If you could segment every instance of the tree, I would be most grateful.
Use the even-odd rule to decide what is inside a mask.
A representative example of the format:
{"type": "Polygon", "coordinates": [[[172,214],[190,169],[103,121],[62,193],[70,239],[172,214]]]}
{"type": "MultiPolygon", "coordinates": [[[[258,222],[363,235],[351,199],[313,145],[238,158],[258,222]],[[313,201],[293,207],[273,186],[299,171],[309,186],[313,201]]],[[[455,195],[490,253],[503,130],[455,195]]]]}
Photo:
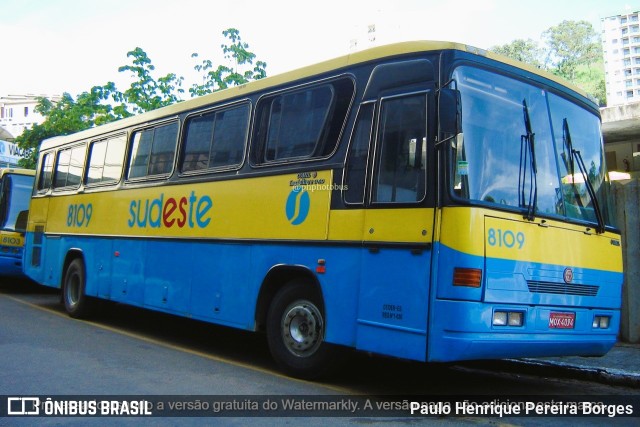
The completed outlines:
{"type": "Polygon", "coordinates": [[[544,50],[538,46],[538,43],[531,39],[523,40],[525,39],[517,39],[505,45],[492,46],[489,50],[508,57],[534,66],[540,68],[545,68],[543,59],[545,55],[544,50]]]}
{"type": "MultiPolygon", "coordinates": [[[[221,32],[230,42],[230,44],[222,44],[221,47],[225,58],[230,66],[220,65],[214,69],[213,61],[206,59],[195,65],[194,69],[202,75],[202,84],[193,84],[189,91],[192,97],[197,96],[201,96],[219,90],[246,83],[252,80],[257,80],[266,77],[266,62],[258,61],[254,64],[256,56],[253,52],[248,51],[249,47],[248,43],[242,41],[238,30],[234,28],[230,28],[221,32]],[[249,66],[254,67],[246,69],[249,66]]],[[[193,53],[191,58],[199,58],[198,53],[193,53]]]]}
{"type": "MultiPolygon", "coordinates": [[[[75,100],[70,94],[64,93],[61,100],[56,103],[41,97],[35,110],[45,117],[44,122],[29,129],[16,139],[17,145],[31,154],[20,161],[21,166],[35,169],[41,141],[55,136],[66,135],[116,120],[176,103],[181,101],[183,78],[172,72],[156,79],[153,74],[156,69],[146,52],[140,46],[127,53],[127,58],[131,58],[131,63],[118,68],[118,72],[130,72],[135,79],[125,92],[120,92],[112,81],[103,86],[94,86],[90,91],[81,93],[75,100]]],[[[266,62],[255,60],[257,56],[248,50],[249,45],[242,41],[238,29],[230,28],[221,32],[231,43],[221,45],[225,59],[230,63],[229,67],[221,65],[215,69],[212,61],[206,60],[194,68],[204,74],[202,85],[194,84],[189,90],[192,96],[198,96],[231,86],[266,77],[266,62]]]]}
{"type": "Polygon", "coordinates": [[[90,91],[81,93],[75,100],[69,93],[64,93],[61,99],[55,103],[46,98],[39,98],[35,111],[46,117],[42,124],[37,124],[26,130],[16,138],[16,143],[21,148],[30,154],[19,161],[20,166],[34,169],[37,163],[38,151],[41,141],[51,137],[70,134],[125,117],[128,113],[118,105],[114,106],[109,102],[118,100],[120,95],[112,81],[103,86],[94,86],[90,91]]]}
{"type": "Polygon", "coordinates": [[[581,88],[596,102],[600,105],[606,105],[606,93],[604,79],[603,55],[598,35],[588,21],[564,21],[558,25],[550,28],[541,34],[545,43],[545,47],[538,47],[537,43],[531,39],[525,40],[519,39],[505,45],[491,47],[489,50],[549,71],[562,77],[581,88]]]}
{"type": "Polygon", "coordinates": [[[171,73],[161,77],[156,81],[152,74],[155,68],[147,54],[142,48],[136,47],[135,49],[127,53],[127,57],[133,57],[132,64],[119,67],[117,71],[121,72],[130,71],[136,79],[122,95],[123,101],[133,106],[134,113],[139,113],[149,111],[169,105],[180,101],[180,94],[185,92],[181,88],[184,78],[171,73]]]}
{"type": "Polygon", "coordinates": [[[548,46],[548,57],[556,74],[561,76],[574,83],[578,69],[582,65],[588,65],[598,61],[602,56],[601,46],[596,32],[588,21],[564,21],[558,25],[553,27],[545,31],[542,35],[548,46]]]}

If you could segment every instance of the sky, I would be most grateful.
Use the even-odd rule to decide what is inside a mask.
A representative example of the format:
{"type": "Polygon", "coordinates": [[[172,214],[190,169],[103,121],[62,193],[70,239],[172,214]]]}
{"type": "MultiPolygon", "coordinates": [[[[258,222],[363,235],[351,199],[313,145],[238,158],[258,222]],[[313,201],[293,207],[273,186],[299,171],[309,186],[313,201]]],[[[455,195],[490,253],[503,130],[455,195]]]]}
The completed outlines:
{"type": "Polygon", "coordinates": [[[545,30],[566,20],[587,20],[600,32],[600,18],[640,10],[640,0],[317,0],[312,2],[303,0],[98,0],[0,0],[0,95],[26,94],[51,95],[67,92],[73,96],[113,80],[121,91],[127,90],[132,80],[129,73],[119,73],[118,68],[129,63],[126,53],[140,46],[147,54],[156,68],[155,79],[172,72],[185,77],[185,90],[196,82],[194,52],[217,63],[223,62],[220,44],[227,42],[221,31],[235,27],[258,60],[266,62],[269,76],[346,54],[355,49],[407,40],[439,40],[466,43],[483,49],[521,39],[531,38],[538,41],[545,30]],[[375,42],[369,40],[368,29],[375,24],[375,42]]]}

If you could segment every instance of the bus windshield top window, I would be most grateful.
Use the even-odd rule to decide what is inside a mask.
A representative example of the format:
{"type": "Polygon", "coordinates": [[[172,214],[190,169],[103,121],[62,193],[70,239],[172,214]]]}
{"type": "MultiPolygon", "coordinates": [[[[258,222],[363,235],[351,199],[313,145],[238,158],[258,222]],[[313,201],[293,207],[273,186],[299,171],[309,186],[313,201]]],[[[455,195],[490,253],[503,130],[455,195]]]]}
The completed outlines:
{"type": "Polygon", "coordinates": [[[575,219],[595,221],[592,204],[584,186],[580,190],[582,205],[577,203],[573,185],[569,191],[566,182],[573,179],[563,161],[562,120],[568,117],[570,122],[581,123],[579,135],[574,136],[574,144],[577,149],[589,149],[582,152],[589,174],[590,179],[602,206],[607,205],[604,182],[604,160],[600,144],[592,144],[601,140],[599,119],[594,114],[560,97],[526,83],[490,72],[463,65],[455,71],[454,78],[461,93],[463,130],[453,144],[454,195],[476,201],[501,205],[521,210],[528,215],[546,215],[567,217],[575,219]],[[537,174],[526,169],[523,174],[521,156],[534,154],[537,174]],[[535,135],[535,145],[527,148],[536,152],[524,153],[521,142],[531,132],[535,135]],[[534,204],[529,195],[531,188],[535,188],[536,199],[534,204]],[[523,119],[523,105],[525,105],[529,122],[523,119]],[[535,206],[535,212],[527,212],[535,206]],[[523,188],[526,194],[523,202],[523,188]]]}

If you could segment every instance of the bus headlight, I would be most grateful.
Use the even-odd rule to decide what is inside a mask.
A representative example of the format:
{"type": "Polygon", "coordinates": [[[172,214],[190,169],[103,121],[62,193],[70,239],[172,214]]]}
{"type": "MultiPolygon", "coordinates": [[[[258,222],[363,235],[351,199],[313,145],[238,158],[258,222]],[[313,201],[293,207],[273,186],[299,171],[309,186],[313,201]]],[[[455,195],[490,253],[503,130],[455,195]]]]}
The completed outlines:
{"type": "Polygon", "coordinates": [[[496,326],[506,326],[507,322],[507,312],[501,311],[495,311],[493,315],[493,325],[496,326]]]}
{"type": "Polygon", "coordinates": [[[521,312],[509,312],[508,315],[508,326],[522,326],[523,324],[523,313],[521,312]]]}
{"type": "Polygon", "coordinates": [[[592,327],[595,329],[608,329],[610,324],[610,316],[594,316],[594,321],[593,319],[592,327]]]}
{"type": "Polygon", "coordinates": [[[514,326],[518,327],[523,325],[523,313],[519,311],[495,311],[493,315],[493,320],[492,322],[493,326],[514,326]]]}

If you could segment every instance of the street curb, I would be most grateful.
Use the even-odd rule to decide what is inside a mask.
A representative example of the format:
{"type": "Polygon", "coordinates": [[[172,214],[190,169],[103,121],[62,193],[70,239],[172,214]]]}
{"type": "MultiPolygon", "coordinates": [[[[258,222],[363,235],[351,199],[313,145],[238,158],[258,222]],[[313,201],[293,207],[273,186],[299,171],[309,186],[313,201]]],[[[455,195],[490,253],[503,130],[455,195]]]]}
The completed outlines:
{"type": "Polygon", "coordinates": [[[553,361],[534,359],[505,359],[501,361],[514,372],[526,373],[538,376],[567,378],[591,381],[610,385],[640,388],[640,374],[636,373],[632,373],[612,368],[596,368],[588,366],[581,366],[557,361],[553,361]]]}

